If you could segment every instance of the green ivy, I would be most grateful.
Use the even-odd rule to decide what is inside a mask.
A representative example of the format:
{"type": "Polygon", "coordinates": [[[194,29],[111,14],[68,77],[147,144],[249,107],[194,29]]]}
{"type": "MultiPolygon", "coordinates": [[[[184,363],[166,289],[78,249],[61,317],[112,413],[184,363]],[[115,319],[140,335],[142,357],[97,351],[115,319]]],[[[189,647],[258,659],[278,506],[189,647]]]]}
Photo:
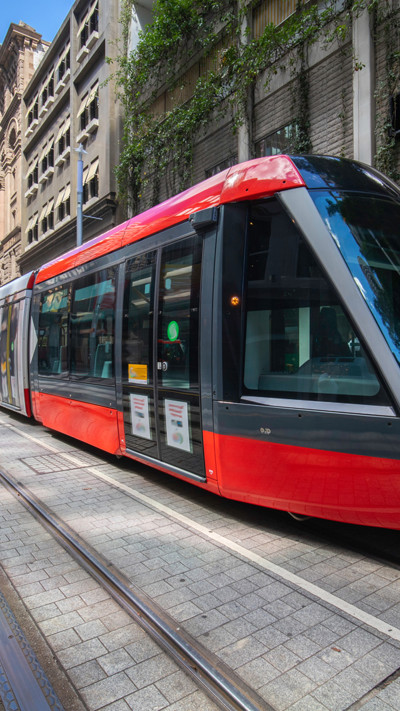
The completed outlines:
{"type": "Polygon", "coordinates": [[[376,101],[378,105],[376,128],[376,152],[375,159],[376,167],[397,182],[400,178],[400,173],[398,168],[399,150],[393,131],[390,103],[395,100],[395,96],[400,92],[400,18],[397,12],[388,7],[378,7],[377,21],[384,38],[385,53],[384,72],[376,89],[376,101]]]}
{"type": "Polygon", "coordinates": [[[231,111],[233,118],[232,127],[235,132],[246,117],[249,93],[262,72],[267,86],[281,63],[293,58],[295,90],[297,94],[292,122],[297,126],[295,148],[299,153],[311,150],[309,131],[307,50],[314,43],[322,40],[328,44],[338,39],[342,44],[347,37],[354,17],[363,10],[374,11],[387,0],[353,0],[345,3],[345,9],[338,13],[336,0],[327,0],[323,10],[314,3],[304,4],[299,0],[297,11],[279,26],[267,25],[259,38],[251,38],[249,30],[243,32],[244,19],[259,0],[155,0],[153,23],[141,33],[135,51],[128,55],[128,36],[133,0],[123,0],[122,26],[123,48],[118,57],[115,75],[119,94],[124,107],[124,135],[120,162],[116,170],[120,199],[134,212],[138,211],[143,192],[150,181],[152,187],[151,202],[157,204],[162,177],[166,178],[171,194],[190,185],[194,142],[200,131],[206,127],[211,117],[217,118],[231,111]],[[221,62],[211,71],[197,80],[192,98],[181,105],[177,105],[161,116],[153,116],[150,108],[161,89],[179,86],[176,76],[202,56],[211,56],[217,44],[222,41],[225,49],[221,51],[221,62]]]}

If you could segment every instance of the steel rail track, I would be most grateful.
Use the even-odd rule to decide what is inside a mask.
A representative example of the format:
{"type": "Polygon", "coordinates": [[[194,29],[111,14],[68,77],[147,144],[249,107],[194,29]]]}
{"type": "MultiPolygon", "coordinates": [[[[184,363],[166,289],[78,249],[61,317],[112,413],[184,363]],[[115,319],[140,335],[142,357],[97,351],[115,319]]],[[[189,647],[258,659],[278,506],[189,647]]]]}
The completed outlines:
{"type": "Polygon", "coordinates": [[[216,704],[225,711],[276,711],[273,707],[266,702],[226,665],[213,654],[209,652],[192,637],[178,628],[172,619],[141,593],[133,590],[131,584],[106,561],[94,551],[62,522],[21,483],[14,480],[10,475],[0,470],[0,481],[35,517],[50,533],[107,591],[130,615],[195,681],[216,704]]]}

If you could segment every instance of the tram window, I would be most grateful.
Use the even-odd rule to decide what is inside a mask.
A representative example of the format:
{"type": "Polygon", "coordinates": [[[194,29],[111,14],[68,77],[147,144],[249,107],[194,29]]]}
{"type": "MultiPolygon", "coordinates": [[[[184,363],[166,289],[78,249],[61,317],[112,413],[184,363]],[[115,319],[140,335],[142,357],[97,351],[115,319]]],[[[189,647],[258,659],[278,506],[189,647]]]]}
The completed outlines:
{"type": "Polygon", "coordinates": [[[400,218],[400,207],[398,201],[375,195],[367,195],[319,190],[310,193],[325,223],[347,264],[354,279],[388,343],[394,356],[400,361],[400,254],[398,234],[398,226],[400,218]]]}
{"type": "Polygon", "coordinates": [[[198,389],[198,342],[199,302],[201,263],[201,239],[195,236],[163,249],[160,285],[160,312],[158,336],[158,367],[161,386],[187,389],[198,389]]]}
{"type": "Polygon", "coordinates": [[[128,262],[124,294],[124,311],[122,355],[123,378],[132,383],[144,385],[152,384],[152,367],[153,359],[152,348],[154,285],[154,279],[156,259],[156,252],[151,252],[137,257],[128,262]]]}
{"type": "Polygon", "coordinates": [[[68,323],[69,301],[69,288],[56,287],[42,294],[41,298],[40,307],[38,335],[38,370],[39,374],[48,375],[57,375],[64,374],[68,371],[67,354],[68,323]]]}
{"type": "Polygon", "coordinates": [[[115,269],[104,269],[94,274],[86,276],[76,281],[73,289],[71,311],[71,374],[76,376],[100,379],[108,379],[114,376],[114,318],[115,296],[115,269]]]}
{"type": "Polygon", "coordinates": [[[308,399],[355,403],[387,404],[386,397],[370,362],[332,287],[311,252],[287,215],[281,211],[277,203],[271,201],[251,207],[248,236],[247,300],[244,372],[244,386],[247,393],[294,399],[308,399]]]}
{"type": "Polygon", "coordinates": [[[6,378],[7,370],[7,320],[6,316],[7,310],[6,306],[0,309],[0,373],[1,397],[3,401],[7,402],[7,376],[6,378]]]}
{"type": "Polygon", "coordinates": [[[18,352],[17,343],[19,319],[20,317],[21,301],[6,305],[2,308],[0,347],[1,375],[1,386],[2,400],[7,403],[20,407],[18,388],[18,352]]]}

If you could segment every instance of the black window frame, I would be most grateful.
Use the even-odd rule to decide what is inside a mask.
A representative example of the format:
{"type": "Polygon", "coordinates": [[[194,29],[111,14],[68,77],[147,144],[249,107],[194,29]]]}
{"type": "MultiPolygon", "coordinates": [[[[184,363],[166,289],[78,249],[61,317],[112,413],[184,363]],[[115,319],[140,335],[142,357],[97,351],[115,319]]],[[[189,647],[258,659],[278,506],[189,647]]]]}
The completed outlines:
{"type": "Polygon", "coordinates": [[[391,401],[387,390],[370,350],[360,337],[357,326],[353,323],[346,307],[336,290],[333,281],[302,234],[299,231],[299,238],[320,271],[326,290],[337,304],[356,338],[369,368],[371,368],[380,388],[375,396],[349,395],[342,392],[334,396],[327,392],[314,395],[310,392],[294,394],[290,391],[251,389],[245,387],[245,368],[246,324],[248,304],[248,253],[250,208],[260,202],[275,202],[289,222],[289,217],[276,198],[266,198],[265,200],[239,205],[224,206],[223,254],[222,263],[222,336],[221,340],[223,371],[223,398],[236,402],[249,397],[261,399],[272,399],[280,401],[293,400],[299,404],[312,401],[323,409],[324,404],[340,410],[341,406],[362,407],[391,406],[391,401]]]}

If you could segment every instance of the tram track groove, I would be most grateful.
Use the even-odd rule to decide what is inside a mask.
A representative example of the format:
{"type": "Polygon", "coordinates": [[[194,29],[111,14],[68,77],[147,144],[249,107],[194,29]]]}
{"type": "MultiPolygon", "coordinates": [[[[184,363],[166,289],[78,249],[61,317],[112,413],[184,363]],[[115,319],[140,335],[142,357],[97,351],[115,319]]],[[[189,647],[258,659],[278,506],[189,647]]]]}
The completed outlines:
{"type": "Polygon", "coordinates": [[[167,614],[137,591],[132,590],[132,584],[118,572],[112,570],[113,565],[104,560],[63,523],[31,492],[20,482],[15,481],[10,475],[0,470],[0,481],[65,549],[152,638],[197,684],[223,711],[275,711],[275,709],[263,699],[226,665],[189,635],[181,630],[167,614]]]}

